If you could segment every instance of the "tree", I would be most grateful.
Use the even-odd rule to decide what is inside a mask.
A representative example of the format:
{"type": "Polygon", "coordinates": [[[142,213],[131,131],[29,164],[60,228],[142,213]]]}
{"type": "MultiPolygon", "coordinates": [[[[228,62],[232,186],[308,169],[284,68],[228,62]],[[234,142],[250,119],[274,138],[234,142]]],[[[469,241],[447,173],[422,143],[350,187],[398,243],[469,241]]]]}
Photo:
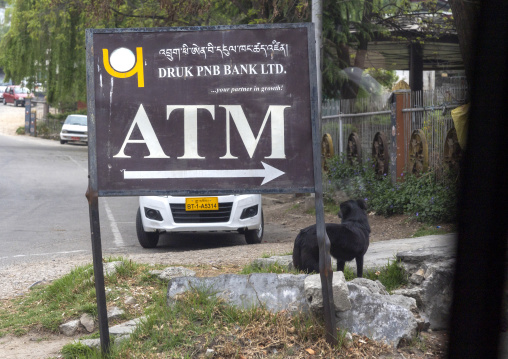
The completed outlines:
{"type": "Polygon", "coordinates": [[[11,26],[0,43],[0,65],[4,70],[7,78],[18,84],[26,78],[30,88],[36,82],[43,82],[47,89],[47,100],[51,105],[64,109],[71,109],[76,106],[77,101],[86,101],[85,28],[104,28],[182,26],[199,25],[210,20],[210,1],[144,0],[114,1],[76,0],[11,0],[13,4],[11,26]]]}
{"type": "MultiPolygon", "coordinates": [[[[4,68],[6,77],[18,82],[27,77],[30,84],[43,81],[47,86],[49,104],[63,107],[86,99],[84,28],[108,28],[215,25],[222,24],[247,24],[310,21],[311,11],[308,0],[280,0],[276,1],[258,0],[81,0],[11,0],[13,6],[11,27],[0,43],[0,67],[4,68]]],[[[443,11],[447,9],[445,1],[431,0],[415,3],[408,0],[326,0],[323,7],[323,95],[329,98],[355,98],[358,93],[358,85],[350,81],[344,69],[352,67],[365,69],[365,56],[370,40],[384,36],[406,42],[421,42],[438,37],[451,28],[443,11]],[[419,24],[419,31],[407,31],[408,24],[419,24]]],[[[452,0],[459,3],[459,9],[465,0],[452,0]]]]}

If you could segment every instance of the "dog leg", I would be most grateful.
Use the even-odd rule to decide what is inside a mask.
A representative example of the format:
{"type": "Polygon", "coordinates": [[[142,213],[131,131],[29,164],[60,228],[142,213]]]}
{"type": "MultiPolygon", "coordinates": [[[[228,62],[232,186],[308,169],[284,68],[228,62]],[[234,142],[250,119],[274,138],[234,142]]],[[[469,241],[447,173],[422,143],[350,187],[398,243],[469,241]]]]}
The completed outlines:
{"type": "Polygon", "coordinates": [[[341,271],[344,272],[345,265],[345,261],[341,260],[338,259],[337,262],[337,271],[341,271]]]}
{"type": "Polygon", "coordinates": [[[363,277],[363,255],[355,258],[357,267],[357,277],[363,277]]]}

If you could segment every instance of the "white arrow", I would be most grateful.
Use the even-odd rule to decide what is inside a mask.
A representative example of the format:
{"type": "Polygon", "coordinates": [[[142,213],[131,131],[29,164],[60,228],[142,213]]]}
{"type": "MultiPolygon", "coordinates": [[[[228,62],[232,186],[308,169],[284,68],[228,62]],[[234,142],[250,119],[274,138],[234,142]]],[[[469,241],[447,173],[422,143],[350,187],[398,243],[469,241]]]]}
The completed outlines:
{"type": "Polygon", "coordinates": [[[261,185],[263,185],[285,173],[261,161],[264,169],[223,170],[189,170],[167,171],[132,171],[124,170],[124,179],[170,179],[193,178],[244,178],[263,177],[264,179],[261,185]]]}

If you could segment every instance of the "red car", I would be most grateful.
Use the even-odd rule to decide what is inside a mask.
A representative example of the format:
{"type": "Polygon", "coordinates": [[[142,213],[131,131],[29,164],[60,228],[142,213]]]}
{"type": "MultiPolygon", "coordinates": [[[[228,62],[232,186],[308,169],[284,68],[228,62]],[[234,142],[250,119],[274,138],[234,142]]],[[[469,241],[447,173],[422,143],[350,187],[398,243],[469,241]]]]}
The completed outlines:
{"type": "Polygon", "coordinates": [[[12,103],[16,106],[20,105],[23,106],[25,105],[25,98],[29,97],[29,98],[33,97],[29,89],[18,85],[13,86],[8,86],[5,91],[3,95],[3,104],[12,103]]]}

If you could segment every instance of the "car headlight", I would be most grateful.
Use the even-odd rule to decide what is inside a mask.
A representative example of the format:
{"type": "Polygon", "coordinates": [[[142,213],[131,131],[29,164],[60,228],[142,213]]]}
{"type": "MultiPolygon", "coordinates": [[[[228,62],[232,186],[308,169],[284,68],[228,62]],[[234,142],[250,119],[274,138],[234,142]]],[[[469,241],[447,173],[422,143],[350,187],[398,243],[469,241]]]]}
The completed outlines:
{"type": "Polygon", "coordinates": [[[85,130],[84,135],[88,135],[88,132],[86,131],[85,130]]]}
{"type": "Polygon", "coordinates": [[[61,132],[66,134],[67,133],[69,132],[66,130],[62,130],[61,132]]]}

